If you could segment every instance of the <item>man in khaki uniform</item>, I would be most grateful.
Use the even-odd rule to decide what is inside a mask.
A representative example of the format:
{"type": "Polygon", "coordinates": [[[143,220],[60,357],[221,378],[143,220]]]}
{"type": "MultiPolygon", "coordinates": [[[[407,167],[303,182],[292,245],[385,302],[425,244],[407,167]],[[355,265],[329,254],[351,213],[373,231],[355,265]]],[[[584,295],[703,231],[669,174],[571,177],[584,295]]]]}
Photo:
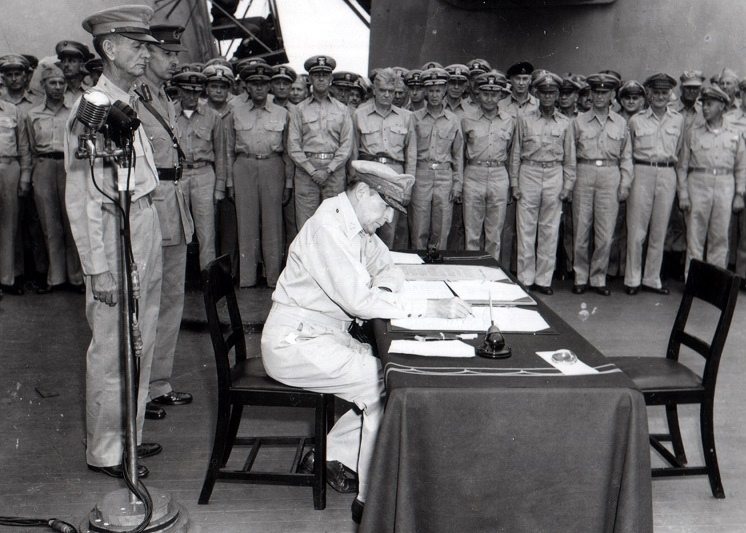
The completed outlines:
{"type": "Polygon", "coordinates": [[[93,57],[87,46],[81,43],[73,41],[66,40],[57,43],[55,50],[61,68],[65,76],[67,84],[65,93],[66,103],[69,107],[89,88],[84,82],[85,72],[84,67],[85,63],[93,57]]]}
{"type": "MultiPolygon", "coordinates": [[[[742,278],[741,289],[746,291],[746,214],[742,211],[732,217],[730,228],[730,245],[729,264],[735,263],[735,272],[742,278]]],[[[746,100],[742,95],[740,108],[736,110],[732,110],[724,116],[730,123],[739,128],[742,133],[746,136],[746,100]]],[[[739,88],[743,96],[746,92],[746,79],[739,81],[739,88]]]]}

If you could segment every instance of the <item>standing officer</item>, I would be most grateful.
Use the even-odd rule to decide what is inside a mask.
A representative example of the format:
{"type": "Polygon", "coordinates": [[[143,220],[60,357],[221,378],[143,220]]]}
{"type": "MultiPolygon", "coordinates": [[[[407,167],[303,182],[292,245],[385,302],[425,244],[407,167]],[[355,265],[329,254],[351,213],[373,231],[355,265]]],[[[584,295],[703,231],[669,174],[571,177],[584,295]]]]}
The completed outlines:
{"type": "Polygon", "coordinates": [[[85,64],[85,69],[89,74],[89,78],[91,82],[91,86],[95,85],[103,72],[103,63],[101,59],[95,57],[89,60],[85,64]]]}
{"type": "Polygon", "coordinates": [[[587,81],[591,88],[594,108],[577,116],[571,123],[572,134],[576,145],[577,163],[577,177],[573,193],[574,265],[575,283],[572,291],[577,295],[586,292],[590,274],[590,287],[599,294],[606,296],[611,294],[605,285],[614,226],[620,202],[627,200],[632,178],[631,149],[626,121],[618,114],[610,110],[613,93],[619,86],[619,80],[613,75],[600,73],[588,77],[587,81]],[[592,258],[589,263],[591,228],[594,235],[592,258]]]}
{"type": "Polygon", "coordinates": [[[650,108],[633,116],[629,121],[629,127],[634,165],[634,176],[627,205],[627,251],[625,277],[626,294],[635,295],[639,289],[665,295],[670,291],[662,286],[660,276],[666,232],[676,190],[676,174],[674,169],[684,131],[684,119],[679,113],[669,107],[672,89],[676,84],[676,80],[665,73],[658,73],[649,77],[644,84],[648,92],[650,108]],[[642,262],[644,241],[647,240],[647,249],[643,276],[642,262]]]}
{"type": "Polygon", "coordinates": [[[476,92],[474,96],[479,106],[476,110],[461,119],[465,148],[463,194],[465,241],[465,250],[479,250],[482,237],[484,232],[484,248],[496,261],[500,259],[500,238],[504,222],[510,185],[507,168],[508,157],[515,129],[515,118],[499,110],[498,105],[502,91],[506,89],[507,81],[505,77],[493,72],[476,75],[475,82],[476,92]]]}
{"type": "Polygon", "coordinates": [[[425,97],[425,89],[421,79],[422,71],[417,69],[409,71],[405,77],[405,82],[408,88],[410,99],[407,108],[410,111],[415,111],[421,109],[426,106],[425,97]]]}
{"type": "Polygon", "coordinates": [[[575,148],[570,129],[570,120],[559,112],[555,107],[563,80],[554,73],[547,73],[533,82],[539,98],[539,109],[518,116],[515,136],[510,159],[511,192],[517,203],[518,255],[517,275],[520,282],[546,295],[554,294],[551,285],[555,263],[562,202],[566,200],[572,190],[575,179],[575,148]]]}
{"type": "MultiPolygon", "coordinates": [[[[572,210],[571,206],[572,200],[571,192],[567,199],[563,201],[562,214],[560,223],[558,255],[557,260],[559,264],[558,274],[561,279],[565,279],[568,273],[572,271],[573,255],[573,239],[572,210]]],[[[562,84],[560,88],[558,103],[560,113],[572,120],[579,113],[577,104],[581,86],[581,82],[575,79],[568,74],[562,80],[562,84]]]]}
{"type": "Polygon", "coordinates": [[[740,106],[740,100],[737,96],[739,78],[735,71],[725,67],[719,76],[717,85],[729,96],[729,101],[724,112],[726,114],[734,110],[737,110],[740,106]]]}
{"type": "Polygon", "coordinates": [[[150,30],[158,43],[149,44],[150,59],[143,75],[138,81],[138,91],[141,97],[139,116],[152,145],[160,182],[153,197],[161,226],[163,275],[160,312],[158,316],[156,343],[151,374],[150,393],[146,416],[151,419],[165,418],[165,411],[159,406],[189,404],[192,400],[191,394],[174,391],[170,383],[176,346],[183,312],[187,244],[192,240],[194,226],[181,183],[181,157],[176,132],[176,116],[174,106],[164,89],[164,84],[172,79],[179,66],[178,53],[185,48],[179,43],[183,27],[166,25],[153,25],[150,30]]]}
{"type": "Polygon", "coordinates": [[[703,121],[701,105],[697,100],[704,84],[705,77],[700,70],[689,70],[681,74],[680,79],[680,94],[679,101],[675,108],[678,112],[684,116],[685,122],[685,130],[689,130],[695,121],[703,121]]]}
{"type": "Polygon", "coordinates": [[[296,72],[290,67],[286,65],[278,65],[273,67],[271,80],[270,84],[271,92],[273,96],[273,103],[282,107],[289,108],[288,104],[293,105],[289,100],[290,89],[297,76],[296,72]]]}
{"type": "MultiPolygon", "coordinates": [[[[391,68],[379,70],[374,82],[374,99],[363,104],[353,114],[353,129],[355,137],[352,160],[376,161],[390,167],[398,174],[415,175],[417,162],[417,149],[414,114],[409,111],[393,105],[393,95],[399,78],[391,68]]],[[[392,219],[377,230],[377,234],[389,249],[408,249],[408,228],[405,217],[399,217],[398,211],[394,211],[392,219]]]]}
{"type": "Polygon", "coordinates": [[[63,141],[65,128],[71,109],[65,102],[65,77],[62,70],[53,64],[43,68],[41,78],[46,94],[42,103],[29,111],[26,118],[34,166],[32,174],[32,180],[35,202],[45,240],[49,263],[46,284],[37,289],[37,294],[45,294],[51,292],[67,281],[75,291],[84,294],[83,273],[77,250],[73,238],[67,213],[64,206],[66,182],[63,141]]]}
{"type": "Polygon", "coordinates": [[[463,183],[463,137],[459,120],[455,114],[445,108],[446,85],[449,78],[448,72],[441,68],[431,68],[422,72],[422,81],[427,93],[427,106],[414,112],[417,138],[417,162],[416,179],[408,212],[411,244],[414,249],[427,249],[434,247],[441,250],[447,249],[448,236],[451,226],[452,208],[454,201],[460,201],[463,183]]]}
{"type": "Polygon", "coordinates": [[[251,287],[257,284],[257,266],[262,261],[268,287],[275,287],[280,273],[284,253],[282,207],[283,203],[292,193],[293,165],[285,153],[285,142],[288,125],[288,111],[284,108],[269,102],[268,97],[272,68],[262,64],[255,64],[241,71],[241,77],[246,80],[250,101],[246,104],[235,106],[232,113],[232,126],[229,131],[228,145],[229,163],[233,171],[229,174],[229,192],[232,186],[236,204],[240,261],[240,287],[251,287]]]}
{"type": "MultiPolygon", "coordinates": [[[[67,178],[65,203],[84,273],[87,277],[86,313],[92,336],[86,359],[86,424],[87,428],[86,461],[90,470],[121,478],[124,435],[123,412],[124,381],[122,377],[120,352],[121,314],[117,305],[120,295],[120,212],[110,199],[117,198],[116,168],[98,158],[93,166],[94,182],[89,161],[75,158],[79,135],[84,133],[85,127],[76,119],[77,103],[73,108],[66,128],[64,141],[67,178]]],[[[141,443],[146,400],[155,340],[161,289],[161,231],[151,195],[159,183],[151,146],[144,129],[141,125],[134,134],[132,177],[133,189],[129,218],[133,259],[137,263],[140,280],[139,319],[142,335],[143,349],[140,361],[136,427],[137,442],[141,443]]],[[[145,43],[156,41],[150,35],[149,22],[155,13],[148,6],[120,6],[98,12],[83,21],[83,28],[93,35],[94,47],[104,61],[104,72],[95,88],[114,100],[133,105],[137,113],[142,110],[133,91],[135,79],[143,74],[150,55],[145,43]]],[[[143,443],[136,448],[140,457],[157,454],[160,450],[160,445],[143,443]]],[[[147,475],[147,469],[143,465],[137,470],[140,477],[147,475]]],[[[98,137],[97,145],[102,147],[102,138],[98,137]]]]}
{"type": "MultiPolygon", "coordinates": [[[[478,95],[479,91],[476,80],[482,74],[492,71],[492,68],[487,61],[480,59],[473,59],[466,63],[466,65],[469,69],[469,84],[467,90],[467,94],[465,98],[469,104],[476,108],[479,108],[478,95]]],[[[502,90],[498,93],[502,95],[502,90]]]]}
{"type": "Polygon", "coordinates": [[[725,268],[727,264],[728,250],[728,231],[732,212],[739,213],[743,210],[746,185],[746,160],[743,135],[739,128],[723,119],[723,114],[731,98],[720,88],[713,86],[703,90],[700,99],[705,122],[694,124],[685,136],[679,160],[676,167],[678,192],[680,207],[687,215],[687,255],[685,269],[686,276],[691,259],[702,259],[707,245],[706,256],[709,263],[725,268]]]}
{"type": "MultiPolygon", "coordinates": [[[[470,70],[468,66],[460,64],[446,66],[445,71],[450,75],[446,88],[445,108],[457,115],[459,123],[463,117],[474,109],[465,98],[469,84],[470,70]]],[[[448,249],[459,250],[465,249],[465,236],[463,206],[461,200],[453,202],[452,210],[451,227],[449,232],[447,245],[448,249]]]]}
{"type": "Polygon", "coordinates": [[[6,91],[0,99],[10,102],[19,107],[22,112],[26,113],[33,107],[38,105],[39,101],[27,88],[29,74],[31,70],[28,60],[23,56],[16,54],[8,54],[0,57],[0,72],[6,91]]]}
{"type": "Polygon", "coordinates": [[[313,89],[311,97],[301,102],[290,115],[287,144],[287,150],[296,167],[295,181],[296,222],[298,231],[315,211],[323,199],[335,196],[344,190],[346,181],[345,168],[347,161],[350,157],[353,143],[352,120],[346,105],[332,98],[329,93],[332,74],[337,62],[331,57],[324,55],[317,55],[306,60],[304,67],[309,75],[313,89]]]}
{"type": "Polygon", "coordinates": [[[396,75],[395,80],[395,86],[392,104],[397,107],[404,109],[408,107],[410,98],[409,97],[409,90],[404,80],[409,71],[400,67],[394,67],[394,71],[396,75]]]}
{"type": "Polygon", "coordinates": [[[62,70],[65,76],[67,83],[65,95],[66,103],[69,107],[89,88],[84,83],[85,71],[83,67],[86,62],[94,57],[93,56],[87,46],[78,42],[65,40],[56,44],[55,51],[62,70]]]}
{"type": "Polygon", "coordinates": [[[172,82],[179,90],[179,102],[175,103],[176,126],[179,142],[186,156],[182,164],[182,175],[181,182],[185,197],[194,221],[194,227],[199,245],[199,261],[201,270],[206,268],[208,263],[215,259],[215,205],[225,198],[227,158],[226,133],[221,117],[206,104],[199,103],[199,99],[204,90],[207,78],[201,73],[179,73],[173,77],[172,82]]]}
{"type": "MultiPolygon", "coordinates": [[[[741,289],[746,291],[746,213],[742,211],[732,218],[730,228],[730,251],[729,264],[735,263],[735,272],[742,278],[741,289]]],[[[742,94],[740,107],[734,111],[730,111],[726,116],[728,121],[746,135],[746,99],[742,96],[746,94],[746,79],[739,81],[739,88],[742,94]]]]}
{"type": "Polygon", "coordinates": [[[300,74],[291,85],[289,93],[289,100],[292,104],[297,105],[309,96],[309,91],[308,78],[306,74],[300,74]]]}

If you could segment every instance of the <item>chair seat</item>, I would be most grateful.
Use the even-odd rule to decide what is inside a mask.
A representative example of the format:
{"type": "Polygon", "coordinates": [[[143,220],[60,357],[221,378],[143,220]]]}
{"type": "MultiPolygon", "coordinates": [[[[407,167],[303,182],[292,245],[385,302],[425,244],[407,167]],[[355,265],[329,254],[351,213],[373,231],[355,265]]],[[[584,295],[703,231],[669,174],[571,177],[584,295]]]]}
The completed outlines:
{"type": "Polygon", "coordinates": [[[624,372],[643,392],[647,390],[704,390],[700,377],[684,365],[674,360],[663,357],[609,357],[608,359],[624,372]]]}
{"type": "Polygon", "coordinates": [[[313,394],[320,394],[283,384],[268,376],[264,368],[261,357],[253,357],[237,364],[231,369],[232,389],[261,390],[271,392],[301,392],[313,394]]]}

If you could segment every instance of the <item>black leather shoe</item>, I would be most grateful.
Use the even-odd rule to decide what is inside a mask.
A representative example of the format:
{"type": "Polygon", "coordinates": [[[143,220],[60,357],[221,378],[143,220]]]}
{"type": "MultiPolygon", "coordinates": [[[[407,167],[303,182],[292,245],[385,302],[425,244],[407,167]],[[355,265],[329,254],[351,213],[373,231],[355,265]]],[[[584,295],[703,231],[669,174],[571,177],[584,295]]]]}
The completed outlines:
{"type": "Polygon", "coordinates": [[[351,506],[352,519],[356,524],[360,524],[364,510],[364,502],[362,502],[358,499],[356,497],[351,506]]]}
{"type": "MultiPolygon", "coordinates": [[[[337,461],[326,461],[326,467],[327,481],[328,485],[338,492],[343,493],[350,493],[357,492],[357,481],[356,476],[352,477],[354,473],[348,471],[344,465],[337,461]]],[[[314,458],[313,451],[308,451],[301,461],[300,469],[307,473],[313,473],[314,465],[314,458]]]]}
{"type": "Polygon", "coordinates": [[[609,296],[611,295],[611,291],[605,286],[601,286],[599,287],[592,287],[593,291],[600,295],[605,296],[609,296]]]}
{"type": "Polygon", "coordinates": [[[640,286],[626,286],[625,284],[625,290],[626,294],[631,295],[637,295],[640,289],[640,286]]]}
{"type": "Polygon", "coordinates": [[[137,446],[137,450],[138,458],[145,458],[157,455],[162,452],[162,445],[155,443],[143,443],[137,446]]]}
{"type": "Polygon", "coordinates": [[[84,294],[86,293],[86,289],[85,284],[81,283],[82,284],[74,284],[70,283],[68,286],[69,290],[74,293],[80,294],[84,294]]]}
{"type": "Polygon", "coordinates": [[[535,291],[545,295],[552,295],[553,291],[551,287],[537,285],[535,284],[531,286],[534,291],[535,291]]]}
{"type": "Polygon", "coordinates": [[[16,283],[12,285],[0,285],[0,289],[1,289],[3,293],[18,296],[26,294],[23,288],[20,284],[16,283]]]}
{"type": "Polygon", "coordinates": [[[581,284],[579,285],[577,284],[573,286],[572,292],[575,294],[583,294],[585,293],[587,289],[587,285],[585,284],[581,284]]]}
{"type": "MultiPolygon", "coordinates": [[[[122,478],[124,477],[122,464],[108,467],[99,467],[88,464],[88,469],[94,472],[101,473],[111,477],[118,478],[122,478]]],[[[144,478],[148,476],[149,470],[143,465],[138,464],[138,478],[144,478]]]]}
{"type": "Polygon", "coordinates": [[[162,408],[158,406],[153,404],[152,402],[148,402],[146,405],[145,419],[158,420],[165,418],[167,412],[162,408]]]}
{"type": "Polygon", "coordinates": [[[651,286],[642,285],[641,287],[643,291],[648,292],[649,292],[661,295],[668,295],[669,293],[669,289],[664,287],[660,288],[650,287],[651,286]]]}
{"type": "MultiPolygon", "coordinates": [[[[740,290],[742,291],[746,291],[746,279],[742,279],[741,283],[740,284],[740,290]]],[[[0,296],[1,298],[1,294],[0,292],[0,296]]]]}
{"type": "Polygon", "coordinates": [[[152,399],[151,402],[158,405],[167,405],[171,406],[188,404],[192,402],[193,398],[191,394],[180,392],[172,391],[168,393],[158,397],[152,399]]]}
{"type": "Polygon", "coordinates": [[[54,292],[55,288],[53,285],[45,284],[40,286],[36,289],[36,294],[41,295],[49,294],[50,293],[54,292]]]}

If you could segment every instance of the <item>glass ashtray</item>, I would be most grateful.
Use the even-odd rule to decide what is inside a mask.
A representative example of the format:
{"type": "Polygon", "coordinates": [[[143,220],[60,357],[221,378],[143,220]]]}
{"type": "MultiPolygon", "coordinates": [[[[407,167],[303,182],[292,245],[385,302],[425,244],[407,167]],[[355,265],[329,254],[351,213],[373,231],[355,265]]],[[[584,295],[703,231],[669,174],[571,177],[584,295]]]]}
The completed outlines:
{"type": "Polygon", "coordinates": [[[572,364],[577,362],[577,356],[572,351],[565,349],[555,351],[551,357],[553,362],[557,363],[561,363],[572,364]]]}

